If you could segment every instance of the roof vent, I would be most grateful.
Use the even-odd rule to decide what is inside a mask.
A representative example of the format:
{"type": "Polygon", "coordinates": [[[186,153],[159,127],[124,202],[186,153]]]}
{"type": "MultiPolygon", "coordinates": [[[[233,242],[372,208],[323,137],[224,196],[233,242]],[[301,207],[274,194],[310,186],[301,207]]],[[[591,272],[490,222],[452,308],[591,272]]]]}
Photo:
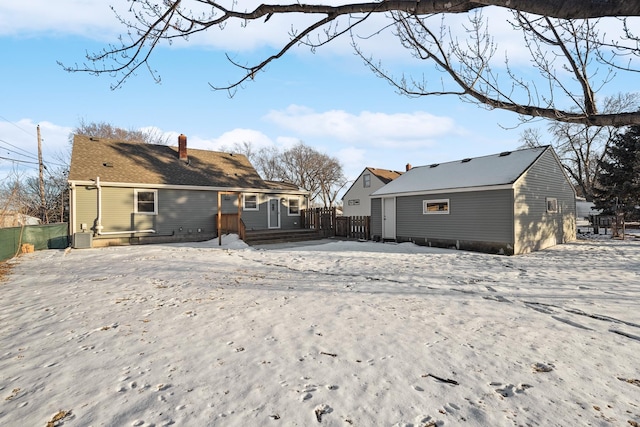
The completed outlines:
{"type": "Polygon", "coordinates": [[[431,164],[430,167],[430,168],[434,168],[440,165],[438,164],[440,163],[433,163],[435,164],[431,164]]]}
{"type": "Polygon", "coordinates": [[[113,167],[113,164],[109,162],[104,162],[103,165],[105,167],[113,167]]]}
{"type": "Polygon", "coordinates": [[[461,163],[466,163],[471,161],[471,158],[466,158],[462,160],[461,159],[461,163]]]}
{"type": "Polygon", "coordinates": [[[511,151],[504,151],[506,152],[501,152],[499,155],[499,157],[503,157],[507,156],[511,154],[511,151]]]}
{"type": "Polygon", "coordinates": [[[99,141],[99,138],[95,137],[90,137],[89,140],[92,141],[99,141]]]}

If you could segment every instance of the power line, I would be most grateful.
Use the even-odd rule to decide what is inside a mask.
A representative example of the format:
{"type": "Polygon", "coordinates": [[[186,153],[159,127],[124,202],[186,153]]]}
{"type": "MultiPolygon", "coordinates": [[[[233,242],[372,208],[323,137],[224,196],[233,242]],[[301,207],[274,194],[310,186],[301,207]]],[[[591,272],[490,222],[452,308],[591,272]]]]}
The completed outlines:
{"type": "Polygon", "coordinates": [[[38,165],[39,164],[38,162],[34,162],[22,160],[9,158],[0,156],[0,159],[19,163],[32,164],[38,165]]]}
{"type": "Polygon", "coordinates": [[[5,116],[0,115],[0,119],[2,119],[7,122],[19,129],[23,132],[32,137],[34,137],[36,136],[22,128],[13,122],[4,117],[5,116]]]}
{"type": "Polygon", "coordinates": [[[12,144],[7,142],[7,141],[0,139],[0,143],[2,143],[11,147],[15,148],[15,150],[7,149],[10,152],[12,152],[21,156],[28,157],[28,158],[37,159],[37,157],[25,150],[12,144]],[[23,154],[19,152],[19,151],[23,152],[28,154],[23,154]]]}

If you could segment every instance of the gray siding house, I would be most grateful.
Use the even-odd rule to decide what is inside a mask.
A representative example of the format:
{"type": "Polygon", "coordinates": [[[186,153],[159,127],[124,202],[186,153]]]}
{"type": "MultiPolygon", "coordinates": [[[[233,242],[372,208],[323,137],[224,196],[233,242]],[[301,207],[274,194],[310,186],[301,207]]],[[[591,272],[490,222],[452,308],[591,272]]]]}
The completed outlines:
{"type": "Polygon", "coordinates": [[[510,255],[527,253],[576,239],[576,194],[556,154],[550,146],[546,146],[413,168],[372,194],[371,230],[372,238],[440,247],[454,247],[460,249],[510,255]]]}
{"type": "Polygon", "coordinates": [[[76,247],[103,246],[117,244],[194,241],[208,240],[218,236],[218,219],[222,230],[237,231],[240,217],[247,230],[300,228],[300,210],[307,207],[309,193],[289,184],[263,181],[245,155],[187,148],[187,138],[180,135],[178,147],[112,140],[75,135],[68,181],[70,186],[70,231],[76,247]]]}

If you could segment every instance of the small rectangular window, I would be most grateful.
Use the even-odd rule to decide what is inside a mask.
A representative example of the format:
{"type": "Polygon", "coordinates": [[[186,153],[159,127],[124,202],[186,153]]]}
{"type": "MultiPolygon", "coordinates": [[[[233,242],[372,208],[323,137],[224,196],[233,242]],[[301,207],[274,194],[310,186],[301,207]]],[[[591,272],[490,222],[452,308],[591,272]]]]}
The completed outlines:
{"type": "Polygon", "coordinates": [[[423,200],[423,214],[449,214],[449,199],[438,199],[436,200],[423,200]]]}
{"type": "Polygon", "coordinates": [[[142,190],[134,189],[134,212],[142,214],[157,215],[158,212],[157,207],[157,190],[142,190]]]}
{"type": "Polygon", "coordinates": [[[548,213],[557,213],[558,211],[558,205],[557,198],[546,198],[546,203],[547,207],[546,209],[548,213]]]}
{"type": "Polygon", "coordinates": [[[288,215],[291,216],[296,216],[300,214],[300,203],[298,198],[289,198],[288,201],[288,215]]]}
{"type": "Polygon", "coordinates": [[[253,210],[259,210],[258,207],[258,195],[256,194],[245,194],[243,198],[243,209],[248,211],[253,210]]]}
{"type": "Polygon", "coordinates": [[[363,175],[363,184],[364,188],[369,188],[371,184],[371,176],[370,174],[367,174],[363,175]]]}
{"type": "Polygon", "coordinates": [[[351,206],[359,206],[360,204],[360,199],[349,199],[348,201],[348,205],[351,206]]]}

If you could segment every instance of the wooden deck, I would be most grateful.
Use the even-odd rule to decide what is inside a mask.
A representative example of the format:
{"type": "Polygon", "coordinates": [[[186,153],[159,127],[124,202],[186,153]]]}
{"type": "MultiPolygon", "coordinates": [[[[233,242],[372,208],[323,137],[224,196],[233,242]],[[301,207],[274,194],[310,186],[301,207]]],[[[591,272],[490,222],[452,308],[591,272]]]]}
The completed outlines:
{"type": "Polygon", "coordinates": [[[287,230],[275,229],[273,230],[249,230],[245,231],[245,236],[244,240],[247,244],[252,245],[276,243],[295,242],[313,240],[317,240],[322,238],[321,234],[317,231],[313,229],[301,229],[287,230]]]}

